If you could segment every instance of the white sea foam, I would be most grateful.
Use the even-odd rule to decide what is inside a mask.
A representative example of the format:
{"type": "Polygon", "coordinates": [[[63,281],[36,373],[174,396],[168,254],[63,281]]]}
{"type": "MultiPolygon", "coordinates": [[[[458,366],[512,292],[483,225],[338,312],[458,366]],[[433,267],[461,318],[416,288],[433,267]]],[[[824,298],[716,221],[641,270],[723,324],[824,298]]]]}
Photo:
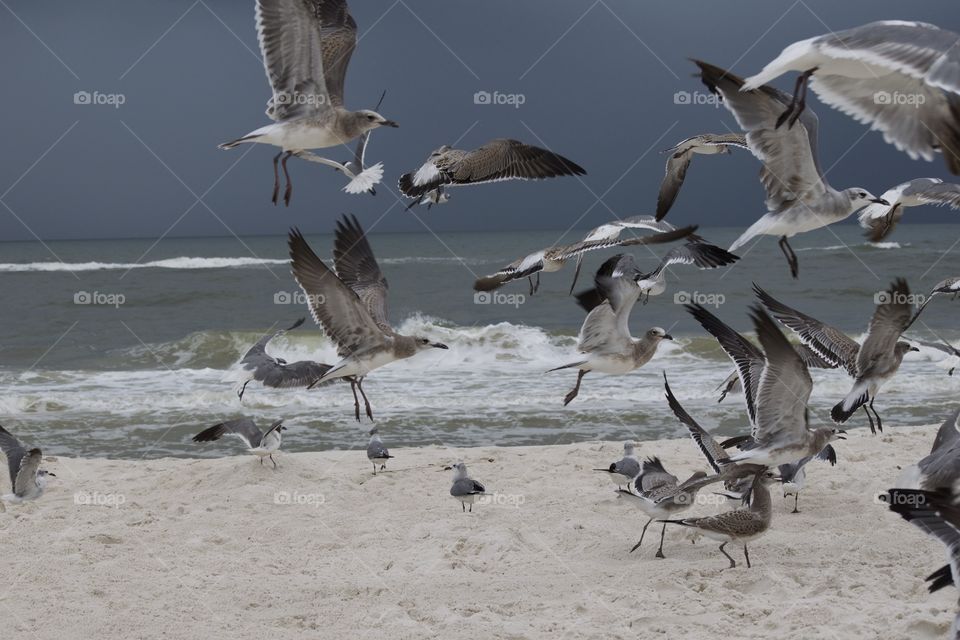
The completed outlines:
{"type": "Polygon", "coordinates": [[[120,270],[157,268],[168,269],[211,269],[234,268],[287,264],[289,260],[273,259],[265,259],[249,257],[215,257],[209,258],[195,257],[179,257],[138,263],[84,262],[78,263],[58,262],[4,263],[0,263],[0,272],[38,272],[120,270]]]}

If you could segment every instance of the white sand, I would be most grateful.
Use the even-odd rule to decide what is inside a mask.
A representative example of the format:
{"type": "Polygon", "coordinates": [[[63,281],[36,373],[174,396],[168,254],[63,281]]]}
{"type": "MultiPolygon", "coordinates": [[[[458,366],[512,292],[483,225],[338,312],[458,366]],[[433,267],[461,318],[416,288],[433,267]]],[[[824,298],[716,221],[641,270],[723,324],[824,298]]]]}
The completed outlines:
{"type": "MultiPolygon", "coordinates": [[[[216,460],[167,459],[147,462],[56,459],[46,465],[59,476],[39,503],[9,507],[0,516],[3,555],[0,612],[7,638],[435,638],[731,638],[932,638],[945,636],[958,601],[954,588],[928,596],[922,579],[945,560],[941,546],[875,502],[874,495],[893,484],[900,465],[910,464],[929,451],[933,428],[892,429],[876,438],[859,429],[837,447],[840,465],[812,464],[798,515],[789,514],[793,501],[776,499],[772,531],[751,546],[752,569],[745,568],[739,548],[731,550],[739,565],[731,570],[714,542],[702,539],[695,545],[668,528],[664,560],[654,558],[658,536],[652,524],[642,550],[629,555],[645,517],[616,497],[607,476],[589,471],[619,458],[622,442],[545,447],[399,450],[388,472],[374,477],[362,451],[280,455],[276,474],[247,455],[216,460]],[[473,476],[502,495],[503,504],[479,504],[467,515],[448,494],[450,474],[441,467],[462,456],[473,476]],[[78,491],[81,502],[125,502],[117,507],[75,504],[78,491]]],[[[642,443],[641,453],[660,455],[670,471],[682,478],[705,465],[689,439],[642,443]]]]}

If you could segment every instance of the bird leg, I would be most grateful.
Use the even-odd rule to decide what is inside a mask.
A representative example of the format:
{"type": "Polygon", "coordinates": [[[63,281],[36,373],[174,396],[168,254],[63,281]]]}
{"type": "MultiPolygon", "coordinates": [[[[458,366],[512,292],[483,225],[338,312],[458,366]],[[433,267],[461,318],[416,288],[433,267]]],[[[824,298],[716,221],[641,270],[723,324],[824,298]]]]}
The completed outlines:
{"type": "Polygon", "coordinates": [[[805,108],[805,101],[807,85],[809,78],[816,70],[816,67],[798,75],[795,84],[793,95],[787,108],[779,117],[774,128],[778,128],[789,119],[789,126],[791,129],[805,108]]]}
{"type": "Polygon", "coordinates": [[[736,564],[734,560],[724,549],[724,548],[727,543],[728,542],[724,542],[720,545],[719,549],[728,559],[730,562],[730,568],[735,568],[736,564]]]}
{"type": "Polygon", "coordinates": [[[869,405],[871,410],[872,410],[877,422],[877,430],[882,433],[882,422],[881,418],[876,410],[873,405],[875,398],[871,398],[869,405]]]}
{"type": "Polygon", "coordinates": [[[242,398],[245,391],[245,388],[250,381],[251,380],[247,380],[243,385],[239,391],[238,394],[238,398],[242,403],[242,398]]]}
{"type": "Polygon", "coordinates": [[[360,377],[357,382],[357,386],[364,401],[365,405],[365,411],[368,418],[372,421],[374,420],[372,412],[372,408],[362,388],[362,383],[363,377],[360,377]]]}
{"type": "Polygon", "coordinates": [[[663,524],[660,541],[660,545],[656,554],[655,553],[655,557],[660,558],[665,558],[665,557],[662,551],[662,547],[665,533],[666,523],[663,524]]]}
{"type": "Polygon", "coordinates": [[[283,154],[283,151],[281,151],[273,158],[274,174],[275,180],[273,190],[272,201],[275,206],[278,200],[279,190],[279,182],[278,163],[280,158],[283,154]]]}
{"type": "MultiPolygon", "coordinates": [[[[273,465],[273,466],[274,471],[277,467],[278,466],[274,459],[273,458],[271,453],[269,457],[273,465]]],[[[262,459],[261,460],[262,462],[262,459]]]]}
{"type": "Polygon", "coordinates": [[[630,553],[634,552],[635,550],[641,546],[642,542],[644,536],[648,526],[653,520],[653,518],[650,518],[644,527],[642,531],[641,537],[639,542],[632,548],[631,547],[630,553]]]}
{"type": "Polygon", "coordinates": [[[470,504],[469,513],[472,513],[472,505],[473,503],[470,504]]]}
{"type": "Polygon", "coordinates": [[[866,414],[868,418],[871,431],[872,435],[876,433],[874,421],[872,416],[867,405],[863,405],[863,409],[866,414]]]}
{"type": "Polygon", "coordinates": [[[790,268],[791,274],[794,279],[798,278],[798,270],[799,272],[798,259],[789,244],[787,236],[782,236],[779,241],[779,245],[787,260],[790,268]]]}
{"type": "Polygon", "coordinates": [[[356,388],[357,384],[356,379],[351,377],[349,378],[353,395],[355,402],[355,418],[357,422],[360,422],[360,410],[359,399],[357,395],[356,388]]]}
{"type": "Polygon", "coordinates": [[[539,289],[540,283],[540,273],[538,270],[536,277],[536,283],[534,287],[533,292],[531,292],[535,294],[539,289]]]}
{"type": "Polygon", "coordinates": [[[377,466],[375,462],[373,462],[374,475],[377,475],[377,466]]]}
{"type": "Polygon", "coordinates": [[[380,470],[383,471],[385,470],[385,464],[382,464],[380,470]]]}
{"type": "Polygon", "coordinates": [[[462,507],[462,511],[465,512],[466,512],[466,506],[464,502],[461,502],[462,507]]]}
{"type": "Polygon", "coordinates": [[[799,513],[798,506],[799,491],[798,491],[794,494],[795,500],[795,505],[793,510],[794,511],[790,512],[794,514],[799,513]]]}
{"type": "Polygon", "coordinates": [[[286,155],[283,158],[281,163],[286,181],[286,185],[284,197],[285,206],[289,206],[289,202],[292,194],[292,183],[291,183],[287,168],[287,160],[292,155],[293,151],[287,151],[286,155]]]}
{"type": "Polygon", "coordinates": [[[588,371],[583,370],[579,370],[577,380],[575,385],[573,389],[565,396],[563,405],[566,406],[578,395],[580,388],[582,379],[587,372],[588,371]]]}
{"type": "Polygon", "coordinates": [[[751,567],[747,545],[745,543],[743,548],[747,566],[748,568],[752,568],[751,567]]]}

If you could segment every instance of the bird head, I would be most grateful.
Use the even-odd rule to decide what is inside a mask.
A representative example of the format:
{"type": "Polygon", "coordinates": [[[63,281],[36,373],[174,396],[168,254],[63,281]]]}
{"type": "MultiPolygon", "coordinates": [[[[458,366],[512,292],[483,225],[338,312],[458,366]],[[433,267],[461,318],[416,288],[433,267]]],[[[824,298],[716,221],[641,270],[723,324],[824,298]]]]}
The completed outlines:
{"type": "Polygon", "coordinates": [[[359,127],[363,132],[385,126],[395,128],[399,126],[396,122],[388,119],[376,112],[371,110],[361,110],[355,113],[359,123],[359,127]]]}
{"type": "Polygon", "coordinates": [[[438,342],[433,342],[427,338],[423,337],[415,337],[415,343],[417,350],[425,350],[431,348],[445,349],[445,350],[450,348],[446,345],[438,342]]]}
{"type": "Polygon", "coordinates": [[[875,196],[865,189],[857,187],[845,189],[845,193],[851,202],[857,209],[872,204],[880,204],[888,207],[890,204],[887,200],[875,196]]]}
{"type": "Polygon", "coordinates": [[[452,465],[452,468],[455,480],[467,477],[467,468],[464,462],[460,461],[452,465]]]}
{"type": "Polygon", "coordinates": [[[646,334],[649,339],[654,340],[673,340],[673,337],[669,334],[662,328],[658,327],[654,327],[649,329],[646,334]]]}

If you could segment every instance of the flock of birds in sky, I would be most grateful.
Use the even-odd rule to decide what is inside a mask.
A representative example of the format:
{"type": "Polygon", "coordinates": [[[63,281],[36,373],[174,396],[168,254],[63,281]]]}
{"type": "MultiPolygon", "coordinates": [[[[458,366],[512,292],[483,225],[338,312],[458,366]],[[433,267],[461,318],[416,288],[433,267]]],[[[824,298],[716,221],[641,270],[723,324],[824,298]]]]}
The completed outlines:
{"type": "MultiPolygon", "coordinates": [[[[790,237],[844,220],[856,212],[873,242],[888,237],[908,207],[930,204],[960,208],[960,186],[933,178],[911,179],[877,196],[860,186],[838,190],[828,184],[818,158],[818,118],[806,102],[808,86],[825,103],[882,132],[885,140],[915,159],[942,156],[950,173],[960,175],[960,36],[930,24],[886,20],[793,43],[758,73],[746,79],[697,59],[700,78],[734,116],[743,133],[695,135],[670,148],[655,215],[619,219],[592,230],[581,242],[534,251],[474,283],[476,291],[489,291],[527,278],[531,295],[537,292],[541,272],[552,273],[576,260],[571,295],[587,251],[678,242],[650,273],[639,268],[630,254],[612,255],[597,271],[592,288],[575,295],[588,314],[580,330],[577,358],[553,370],[577,369],[576,383],[562,402],[574,401],[587,372],[623,375],[646,365],[669,334],[657,326],[634,338],[628,320],[635,304],[665,292],[667,271],[680,264],[705,269],[725,268],[740,259],[733,252],[762,235],[776,236],[794,279],[799,276],[799,260],[788,242],[790,237]],[[678,228],[664,221],[681,188],[693,156],[729,154],[733,148],[749,150],[760,162],[767,211],[726,250],[697,235],[697,226],[678,228]],[[792,96],[766,84],[788,72],[798,72],[792,96]]],[[[618,493],[649,516],[636,551],[652,521],[662,522],[659,558],[668,523],[717,540],[732,568],[736,564],[725,545],[740,544],[749,567],[748,544],[770,528],[772,511],[769,483],[780,482],[797,503],[809,461],[838,462],[832,442],[844,438],[842,428],[861,408],[873,433],[884,427],[874,402],[916,343],[901,338],[924,308],[915,309],[906,279],[896,278],[873,311],[863,343],[777,299],[755,284],[756,303],[748,312],[760,345],[740,334],[699,304],[685,307],[731,358],[735,370],[721,386],[723,395],[742,392],[751,433],[718,442],[679,404],[664,373],[665,396],[676,418],[686,426],[712,472],[699,471],[681,483],[656,456],[641,460],[628,442],[622,459],[603,469],[619,486],[618,493]],[[839,368],[850,374],[851,390],[830,409],[835,425],[811,427],[808,405],[813,383],[809,368],[839,368]],[[731,510],[703,517],[682,517],[703,487],[722,482],[722,494],[741,503],[731,510]],[[800,344],[791,343],[783,329],[795,335],[800,344]]],[[[286,162],[292,156],[330,166],[345,174],[347,193],[374,193],[384,174],[382,163],[368,165],[366,155],[371,132],[398,124],[374,110],[351,111],[344,106],[344,81],[357,41],[357,27],[344,0],[256,0],[256,28],[272,94],[266,112],[273,122],[221,146],[225,150],[248,142],[275,145],[273,203],[280,202],[281,168],[286,182],[282,198],[288,205],[293,191],[286,162]],[[310,152],[356,141],[354,158],[339,163],[310,152]]],[[[374,414],[362,383],[374,369],[445,345],[427,337],[399,335],[388,322],[386,281],[357,217],[345,215],[336,224],[332,270],[294,228],[288,238],[292,274],[306,296],[311,316],[337,346],[338,363],[288,362],[267,353],[269,341],[304,322],[263,336],[240,360],[239,400],[252,380],[271,388],[314,387],[349,382],[357,421],[374,414]]],[[[586,174],[580,165],[554,152],[515,140],[497,139],[469,152],[441,145],[419,168],[399,178],[399,190],[415,204],[438,205],[449,202],[448,188],[506,180],[533,180],[586,174]]],[[[949,564],[931,575],[931,591],[951,584],[960,587],[960,411],[954,411],[941,428],[932,449],[887,495],[891,509],[947,545],[949,564]]],[[[40,497],[47,482],[39,448],[28,450],[0,427],[0,446],[9,460],[13,503],[40,497]]],[[[215,424],[193,438],[206,443],[230,434],[242,438],[251,453],[274,462],[285,427],[280,419],[264,431],[247,417],[215,424]]],[[[450,493],[466,511],[485,490],[458,461],[450,493]]],[[[366,453],[376,475],[392,457],[374,427],[366,453]]],[[[941,281],[926,298],[960,292],[960,276],[941,281]]]]}

